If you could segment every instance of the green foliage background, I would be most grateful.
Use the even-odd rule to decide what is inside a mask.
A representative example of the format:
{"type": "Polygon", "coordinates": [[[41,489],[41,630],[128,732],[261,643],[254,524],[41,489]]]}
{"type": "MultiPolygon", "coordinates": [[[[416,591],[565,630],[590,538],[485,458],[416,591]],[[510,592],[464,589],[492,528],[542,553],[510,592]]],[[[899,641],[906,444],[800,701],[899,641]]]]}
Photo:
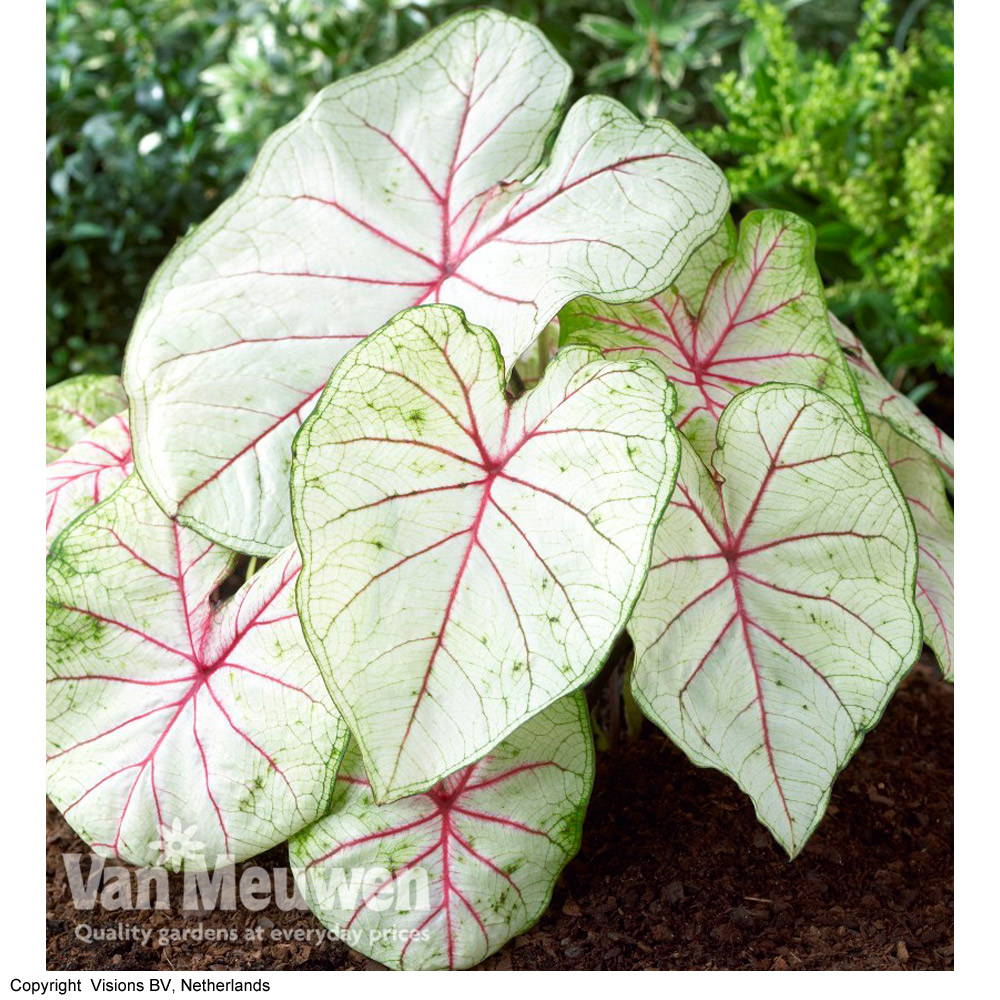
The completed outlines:
{"type": "MultiPolygon", "coordinates": [[[[727,170],[738,212],[761,206],[791,207],[818,225],[820,259],[835,311],[864,338],[893,376],[918,399],[951,373],[953,362],[952,298],[953,152],[953,13],[949,0],[500,0],[486,4],[538,23],[574,68],[576,93],[610,92],[641,115],[662,115],[685,127],[727,170]]],[[[383,60],[468,3],[443,0],[47,0],[48,59],[47,228],[48,244],[47,373],[50,383],[82,371],[115,372],[146,282],[174,242],[236,187],[266,136],[297,113],[321,86],[383,60]]]]}

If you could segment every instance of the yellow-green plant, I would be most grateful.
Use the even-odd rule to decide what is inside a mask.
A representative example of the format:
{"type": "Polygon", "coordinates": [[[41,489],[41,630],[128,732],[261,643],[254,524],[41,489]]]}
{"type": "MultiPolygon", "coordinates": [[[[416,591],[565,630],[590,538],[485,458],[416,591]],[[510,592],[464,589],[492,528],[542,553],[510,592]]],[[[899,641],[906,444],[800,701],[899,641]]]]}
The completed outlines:
{"type": "Polygon", "coordinates": [[[922,26],[893,41],[888,6],[883,0],[865,0],[858,36],[838,59],[797,45],[785,15],[776,5],[758,0],[743,0],[741,11],[754,22],[756,37],[741,73],[727,73],[716,88],[716,102],[725,122],[699,135],[701,146],[728,164],[727,176],[736,202],[799,211],[818,222],[818,254],[834,311],[860,331],[877,357],[895,372],[906,365],[917,375],[927,368],[949,373],[953,364],[952,291],[953,259],[953,14],[950,4],[936,0],[924,10],[922,26]]]}

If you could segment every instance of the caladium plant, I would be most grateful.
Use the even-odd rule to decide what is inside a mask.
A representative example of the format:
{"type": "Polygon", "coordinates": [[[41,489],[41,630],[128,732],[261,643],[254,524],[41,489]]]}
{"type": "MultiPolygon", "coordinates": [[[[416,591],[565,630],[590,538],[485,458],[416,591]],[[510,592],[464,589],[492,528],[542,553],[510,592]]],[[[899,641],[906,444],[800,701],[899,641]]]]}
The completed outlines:
{"type": "Polygon", "coordinates": [[[320,920],[356,948],[394,968],[462,968],[481,961],[542,914],[559,871],[575,853],[595,767],[583,687],[596,677],[627,629],[636,650],[630,681],[635,702],[693,761],[731,774],[792,857],[820,823],[833,783],[926,641],[953,678],[953,443],[883,378],[857,338],[827,313],[808,223],[786,212],[751,212],[735,230],[721,173],[666,122],[639,122],[613,101],[589,97],[573,106],[553,139],[568,83],[566,66],[536,29],[490,10],[459,15],[383,66],[333,85],[267,143],[242,189],[174,250],[149,287],[128,351],[124,379],[74,378],[47,393],[49,796],[95,851],[134,862],[210,869],[288,840],[298,883],[320,920]]]}
{"type": "Polygon", "coordinates": [[[391,61],[322,91],[302,115],[270,138],[242,188],[173,251],[148,288],[127,352],[123,379],[131,400],[137,469],[164,510],[212,539],[242,551],[271,555],[293,539],[286,498],[291,438],[314,404],[334,364],[352,345],[409,305],[444,302],[459,306],[498,337],[506,371],[567,300],[586,292],[613,301],[643,299],[673,279],[696,248],[719,227],[729,201],[721,172],[665,121],[638,122],[623,106],[602,97],[585,97],[571,108],[544,165],[541,158],[569,88],[569,69],[535,27],[488,10],[455,17],[391,61]]]}

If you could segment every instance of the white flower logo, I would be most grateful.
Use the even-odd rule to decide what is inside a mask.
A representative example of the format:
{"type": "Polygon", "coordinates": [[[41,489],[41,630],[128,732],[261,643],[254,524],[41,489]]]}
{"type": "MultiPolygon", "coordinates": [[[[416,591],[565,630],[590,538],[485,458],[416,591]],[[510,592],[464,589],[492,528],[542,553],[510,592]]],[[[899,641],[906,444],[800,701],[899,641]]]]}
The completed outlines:
{"type": "Polygon", "coordinates": [[[185,861],[201,860],[205,846],[203,842],[193,839],[198,827],[193,825],[185,829],[179,819],[175,817],[170,829],[161,831],[161,837],[149,843],[149,849],[157,853],[156,865],[176,871],[183,867],[185,861]]]}

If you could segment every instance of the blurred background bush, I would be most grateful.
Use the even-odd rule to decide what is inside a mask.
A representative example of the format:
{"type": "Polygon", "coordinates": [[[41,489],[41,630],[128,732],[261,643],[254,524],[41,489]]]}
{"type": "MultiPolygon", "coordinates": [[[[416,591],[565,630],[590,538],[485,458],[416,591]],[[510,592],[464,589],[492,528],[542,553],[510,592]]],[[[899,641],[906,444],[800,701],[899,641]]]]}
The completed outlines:
{"type": "MultiPolygon", "coordinates": [[[[613,94],[642,116],[663,115],[680,125],[727,170],[737,215],[755,206],[795,209],[818,226],[819,256],[834,311],[860,334],[897,383],[919,401],[933,392],[939,410],[948,403],[953,362],[952,296],[953,148],[953,14],[950,0],[502,0],[485,4],[536,22],[575,70],[574,96],[595,91],[613,94]]],[[[268,134],[299,112],[319,87],[381,61],[468,4],[446,0],[47,0],[48,381],[85,371],[115,372],[146,282],[177,238],[233,191],[268,134]]]]}

